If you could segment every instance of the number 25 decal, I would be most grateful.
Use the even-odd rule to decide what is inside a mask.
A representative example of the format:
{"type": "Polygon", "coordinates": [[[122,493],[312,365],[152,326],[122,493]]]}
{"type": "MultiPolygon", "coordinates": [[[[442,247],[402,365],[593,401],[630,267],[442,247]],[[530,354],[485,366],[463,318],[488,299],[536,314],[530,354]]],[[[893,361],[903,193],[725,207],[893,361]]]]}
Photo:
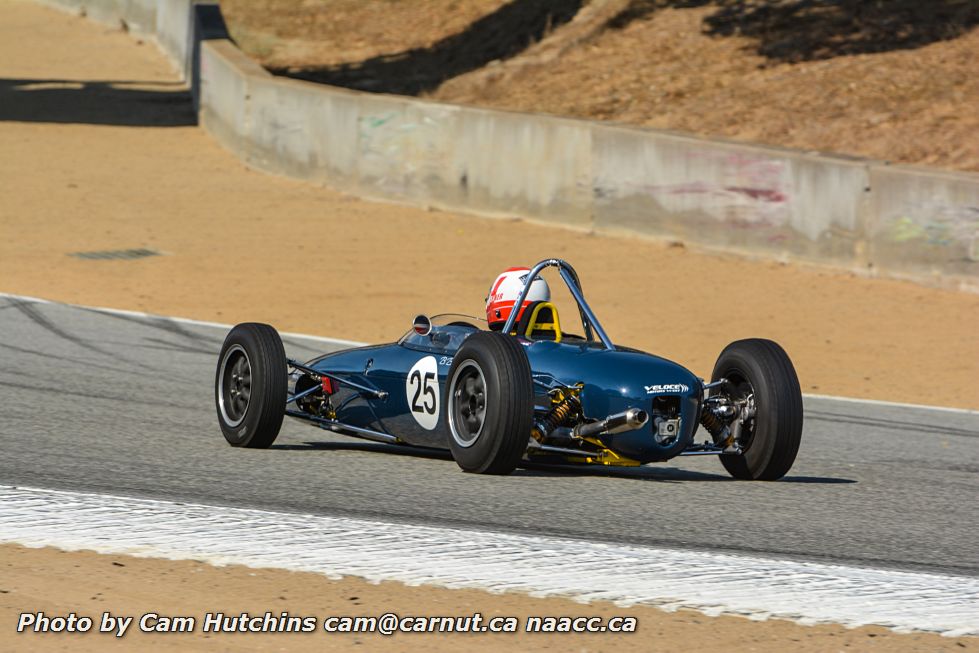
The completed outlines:
{"type": "Polygon", "coordinates": [[[437,399],[431,383],[437,376],[433,373],[427,371],[422,379],[422,374],[419,370],[415,370],[411,375],[408,383],[416,389],[411,404],[411,410],[414,412],[423,412],[431,414],[435,413],[437,406],[437,399]],[[425,404],[419,404],[419,398],[423,393],[425,396],[425,404]]]}
{"type": "Polygon", "coordinates": [[[434,356],[422,357],[407,374],[405,390],[409,409],[416,422],[425,429],[432,430],[437,427],[440,408],[440,394],[437,369],[437,362],[434,356]]]}

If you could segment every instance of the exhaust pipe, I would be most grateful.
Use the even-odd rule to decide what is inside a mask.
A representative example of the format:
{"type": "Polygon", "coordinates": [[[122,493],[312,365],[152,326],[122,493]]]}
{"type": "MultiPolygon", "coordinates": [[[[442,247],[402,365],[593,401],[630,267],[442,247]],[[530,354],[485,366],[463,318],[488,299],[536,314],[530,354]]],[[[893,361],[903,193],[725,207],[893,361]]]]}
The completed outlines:
{"type": "Polygon", "coordinates": [[[642,409],[631,408],[623,412],[611,415],[603,420],[577,426],[574,431],[574,437],[584,437],[602,434],[612,434],[636,429],[645,425],[649,418],[648,413],[642,409]]]}

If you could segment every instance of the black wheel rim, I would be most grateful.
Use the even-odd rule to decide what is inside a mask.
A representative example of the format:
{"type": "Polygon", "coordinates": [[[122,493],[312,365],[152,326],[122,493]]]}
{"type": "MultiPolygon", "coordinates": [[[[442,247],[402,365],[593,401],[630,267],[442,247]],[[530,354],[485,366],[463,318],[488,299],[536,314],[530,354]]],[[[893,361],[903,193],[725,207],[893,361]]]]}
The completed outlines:
{"type": "Polygon", "coordinates": [[[219,404],[223,419],[228,426],[235,427],[239,425],[244,418],[248,408],[251,390],[251,372],[250,361],[242,346],[236,345],[225,354],[220,373],[219,404]]]}
{"type": "Polygon", "coordinates": [[[481,433],[485,422],[486,410],[486,383],[484,374],[476,361],[466,361],[457,369],[450,388],[452,403],[450,414],[450,427],[453,439],[462,447],[468,447],[473,445],[481,433]]]}

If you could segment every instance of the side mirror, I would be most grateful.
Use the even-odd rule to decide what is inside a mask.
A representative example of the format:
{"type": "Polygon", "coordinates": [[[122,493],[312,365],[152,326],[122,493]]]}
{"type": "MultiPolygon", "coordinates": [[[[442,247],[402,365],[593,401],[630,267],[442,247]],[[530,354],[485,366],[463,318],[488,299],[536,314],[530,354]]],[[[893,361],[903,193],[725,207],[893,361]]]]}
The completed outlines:
{"type": "Polygon", "coordinates": [[[424,315],[417,315],[413,321],[413,328],[416,333],[422,336],[428,335],[432,329],[431,319],[424,315]]]}

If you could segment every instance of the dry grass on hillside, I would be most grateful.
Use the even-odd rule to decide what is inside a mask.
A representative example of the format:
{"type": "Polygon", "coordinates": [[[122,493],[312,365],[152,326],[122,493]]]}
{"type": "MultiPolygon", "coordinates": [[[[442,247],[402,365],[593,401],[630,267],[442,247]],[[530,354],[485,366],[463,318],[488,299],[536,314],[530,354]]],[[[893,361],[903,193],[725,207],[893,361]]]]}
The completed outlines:
{"type": "Polygon", "coordinates": [[[271,68],[294,66],[329,66],[360,61],[379,54],[394,53],[430,46],[441,38],[462,32],[474,21],[501,8],[507,0],[222,0],[221,5],[233,36],[242,48],[271,68]]]}
{"type": "Polygon", "coordinates": [[[223,0],[231,29],[244,48],[276,72],[367,90],[420,94],[441,100],[615,121],[813,150],[830,151],[894,161],[979,171],[979,1],[969,0],[635,0],[620,2],[627,8],[594,37],[565,51],[557,60],[520,66],[520,50],[540,39],[561,39],[562,27],[583,3],[575,0],[307,0],[223,0]],[[495,60],[510,58],[507,66],[495,66],[495,60]]]}

